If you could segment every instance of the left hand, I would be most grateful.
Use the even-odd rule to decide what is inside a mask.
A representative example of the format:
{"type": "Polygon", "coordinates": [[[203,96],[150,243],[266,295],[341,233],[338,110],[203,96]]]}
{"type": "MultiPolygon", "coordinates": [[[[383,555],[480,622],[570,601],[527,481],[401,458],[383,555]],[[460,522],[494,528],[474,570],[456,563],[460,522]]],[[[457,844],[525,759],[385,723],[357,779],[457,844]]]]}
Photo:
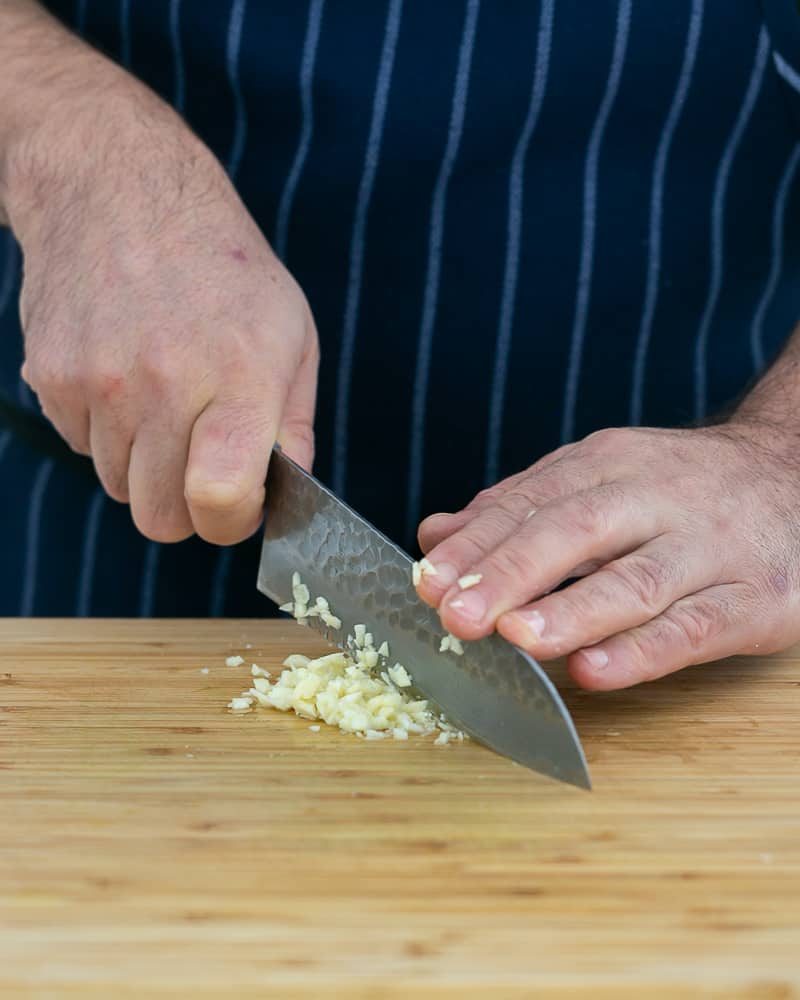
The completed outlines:
{"type": "Polygon", "coordinates": [[[606,429],[551,454],[524,471],[479,494],[462,512],[429,516],[418,529],[421,548],[439,572],[422,576],[419,594],[439,611],[444,628],[463,639],[477,639],[495,631],[542,660],[568,654],[568,668],[575,681],[587,689],[611,690],[658,678],[686,666],[739,653],[769,653],[800,640],[800,457],[795,436],[773,424],[733,418],[725,424],[695,430],[606,429]],[[475,573],[481,580],[463,591],[456,580],[475,573]],[[566,579],[578,577],[566,589],[551,592],[566,579]]]}

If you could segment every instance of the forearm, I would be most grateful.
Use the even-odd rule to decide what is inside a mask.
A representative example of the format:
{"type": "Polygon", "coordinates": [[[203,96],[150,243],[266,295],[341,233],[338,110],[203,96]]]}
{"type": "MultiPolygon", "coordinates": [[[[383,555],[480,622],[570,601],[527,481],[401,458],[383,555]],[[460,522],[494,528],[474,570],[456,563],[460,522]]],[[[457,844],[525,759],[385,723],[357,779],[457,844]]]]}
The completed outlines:
{"type": "Polygon", "coordinates": [[[738,406],[733,416],[733,420],[747,420],[770,424],[783,429],[791,434],[800,434],[800,324],[790,337],[779,356],[738,406]]]}
{"type": "Polygon", "coordinates": [[[190,163],[198,143],[172,110],[142,83],[68,31],[34,0],[1,0],[0,5],[0,224],[11,225],[20,237],[24,228],[35,224],[41,209],[61,189],[91,182],[97,166],[104,173],[131,157],[145,134],[150,153],[171,159],[169,149],[179,143],[183,148],[175,151],[175,162],[190,163]]]}
{"type": "Polygon", "coordinates": [[[34,0],[5,0],[0,7],[0,221],[8,225],[10,214],[11,189],[20,170],[19,156],[27,137],[39,128],[50,112],[56,93],[68,91],[75,87],[76,81],[90,79],[100,58],[67,31],[34,0]]]}

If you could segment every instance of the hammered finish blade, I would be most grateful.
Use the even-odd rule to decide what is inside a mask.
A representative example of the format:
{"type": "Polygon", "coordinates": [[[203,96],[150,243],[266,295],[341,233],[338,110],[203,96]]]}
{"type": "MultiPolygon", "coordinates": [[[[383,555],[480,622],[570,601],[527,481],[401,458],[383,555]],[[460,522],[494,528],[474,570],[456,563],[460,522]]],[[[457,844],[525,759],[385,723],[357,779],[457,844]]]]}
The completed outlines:
{"type": "Polygon", "coordinates": [[[539,772],[585,788],[591,787],[586,762],[574,725],[555,687],[534,659],[496,635],[474,642],[464,642],[464,656],[438,650],[444,631],[436,613],[419,599],[411,582],[411,558],[281,452],[273,452],[267,483],[266,524],[257,588],[280,605],[292,600],[291,577],[297,570],[313,597],[324,596],[343,624],[341,631],[329,631],[317,617],[307,622],[334,644],[341,645],[357,623],[364,623],[373,634],[376,646],[386,639],[390,649],[390,663],[404,663],[413,679],[415,690],[438,706],[454,724],[485,745],[539,772]]]}

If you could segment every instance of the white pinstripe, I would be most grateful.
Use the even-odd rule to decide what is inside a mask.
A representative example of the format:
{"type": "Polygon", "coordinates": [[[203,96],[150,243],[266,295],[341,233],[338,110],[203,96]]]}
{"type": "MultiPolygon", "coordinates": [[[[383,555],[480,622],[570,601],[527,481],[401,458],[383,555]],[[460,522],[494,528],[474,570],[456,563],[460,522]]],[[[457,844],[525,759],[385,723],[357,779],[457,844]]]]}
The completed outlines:
{"type": "Polygon", "coordinates": [[[227,42],[227,70],[229,82],[234,97],[235,109],[235,131],[227,167],[230,178],[236,178],[245,148],[247,133],[247,121],[245,105],[239,78],[239,59],[242,31],[246,8],[247,0],[233,0],[229,22],[227,42]]]}
{"type": "Polygon", "coordinates": [[[311,0],[300,68],[300,94],[302,122],[297,150],[280,199],[276,225],[275,246],[276,253],[282,260],[286,260],[289,224],[296,191],[311,144],[314,120],[313,115],[312,84],[325,0],[311,0]]]}
{"type": "Polygon", "coordinates": [[[371,119],[363,168],[358,191],[350,249],[348,281],[338,369],[334,434],[333,475],[333,491],[340,495],[344,495],[346,482],[349,410],[349,401],[363,271],[368,214],[380,153],[385,118],[403,7],[403,0],[390,0],[373,101],[371,119]]]}
{"type": "Polygon", "coordinates": [[[499,476],[499,457],[502,435],[503,416],[509,359],[512,341],[514,314],[519,267],[524,191],[524,172],[529,146],[538,121],[546,90],[549,67],[554,11],[554,0],[543,0],[538,28],[533,80],[528,110],[512,159],[509,182],[506,254],[490,404],[485,481],[487,485],[494,483],[499,476]]]}
{"type": "Polygon", "coordinates": [[[760,373],[765,365],[763,334],[764,321],[778,285],[783,265],[784,231],[787,204],[800,160],[800,142],[794,147],[784,170],[777,191],[773,211],[771,236],[772,244],[771,265],[764,289],[755,311],[751,328],[751,348],[755,373],[760,373]]]}
{"type": "Polygon", "coordinates": [[[180,14],[181,0],[170,0],[169,21],[170,42],[173,56],[174,90],[173,99],[174,107],[179,113],[183,113],[185,102],[185,74],[183,56],[183,51],[180,33],[180,14]]]}
{"type": "Polygon", "coordinates": [[[210,617],[216,618],[223,617],[227,592],[227,587],[234,550],[233,545],[221,549],[217,559],[212,584],[212,593],[209,611],[210,617]]]}
{"type": "Polygon", "coordinates": [[[45,493],[54,465],[53,459],[46,459],[41,462],[33,484],[27,525],[26,556],[19,616],[26,617],[32,616],[34,609],[38,571],[41,522],[45,493]]]}
{"type": "Polygon", "coordinates": [[[122,65],[129,68],[131,64],[130,14],[130,6],[131,0],[120,0],[120,37],[121,41],[120,52],[122,65]]]}
{"type": "Polygon", "coordinates": [[[722,284],[724,256],[724,209],[728,182],[734,160],[760,91],[768,56],[769,45],[767,31],[763,26],[759,34],[754,64],[740,111],[726,145],[716,174],[711,211],[711,274],[707,298],[698,330],[695,348],[694,414],[696,421],[705,417],[707,406],[707,360],[708,338],[722,284]]]}
{"type": "Polygon", "coordinates": [[[88,617],[91,611],[91,603],[93,580],[99,536],[99,531],[105,500],[105,492],[99,487],[94,494],[88,510],[82,552],[80,575],[78,585],[78,597],[75,614],[79,617],[88,617]]]}
{"type": "Polygon", "coordinates": [[[409,474],[406,517],[406,536],[409,540],[414,538],[420,511],[425,447],[426,413],[433,339],[438,301],[448,186],[458,154],[462,135],[470,80],[471,66],[481,0],[467,0],[463,30],[460,44],[446,146],[433,194],[425,287],[417,353],[417,360],[413,390],[409,474]]]}
{"type": "Polygon", "coordinates": [[[12,436],[10,431],[4,431],[0,436],[0,463],[2,461],[6,451],[11,441],[12,436]]]}
{"type": "Polygon", "coordinates": [[[144,565],[139,606],[139,617],[145,618],[152,617],[156,595],[161,545],[151,541],[147,545],[144,560],[144,565]]]}
{"type": "Polygon", "coordinates": [[[619,0],[614,45],[610,70],[603,98],[591,133],[586,155],[584,181],[583,214],[580,263],[577,287],[575,312],[567,374],[561,432],[561,443],[568,443],[574,437],[576,404],[590,298],[594,259],[598,168],[600,151],[607,123],[617,95],[627,49],[631,16],[631,0],[619,0]]]}
{"type": "Polygon", "coordinates": [[[82,34],[85,30],[86,17],[88,2],[88,0],[76,0],[75,31],[82,34]]]}
{"type": "Polygon", "coordinates": [[[776,69],[780,76],[796,91],[800,92],[800,75],[778,52],[773,52],[773,59],[776,69]]]}
{"type": "Polygon", "coordinates": [[[666,168],[673,137],[688,95],[698,51],[704,13],[704,0],[693,0],[683,61],[679,74],[677,86],[657,148],[651,192],[648,247],[649,251],[644,300],[634,359],[630,416],[630,424],[639,426],[642,420],[643,400],[647,358],[658,296],[661,259],[663,197],[666,168]]]}

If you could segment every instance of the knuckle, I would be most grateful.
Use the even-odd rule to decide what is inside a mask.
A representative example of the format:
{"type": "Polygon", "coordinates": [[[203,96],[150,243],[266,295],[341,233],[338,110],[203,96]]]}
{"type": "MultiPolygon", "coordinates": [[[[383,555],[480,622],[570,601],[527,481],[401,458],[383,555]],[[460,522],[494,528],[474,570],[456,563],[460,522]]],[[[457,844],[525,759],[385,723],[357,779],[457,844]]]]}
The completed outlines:
{"type": "Polygon", "coordinates": [[[495,538],[502,532],[504,514],[495,507],[483,512],[466,526],[442,543],[436,553],[436,562],[449,562],[458,566],[475,565],[485,557],[489,544],[489,539],[495,538]]]}
{"type": "Polygon", "coordinates": [[[681,603],[665,615],[667,620],[679,633],[691,652],[698,654],[702,651],[704,646],[721,632],[724,626],[723,616],[719,604],[713,600],[695,596],[691,599],[681,603]]]}
{"type": "Polygon", "coordinates": [[[156,346],[152,344],[139,358],[139,370],[145,384],[151,389],[162,395],[170,394],[176,384],[179,384],[186,374],[186,361],[181,352],[167,344],[160,343],[156,346]]]}
{"type": "Polygon", "coordinates": [[[610,511],[606,495],[597,491],[575,494],[566,502],[564,514],[565,525],[570,531],[595,537],[607,535],[610,527],[610,511]]]}
{"type": "MultiPolygon", "coordinates": [[[[245,348],[237,337],[228,346],[223,367],[225,382],[229,385],[245,385],[252,380],[253,373],[252,362],[252,353],[245,348]]],[[[284,392],[288,389],[291,380],[282,370],[276,359],[271,367],[270,372],[274,385],[284,392]]]]}
{"type": "Polygon", "coordinates": [[[500,495],[496,501],[496,505],[504,514],[508,521],[514,523],[518,522],[531,510],[533,503],[530,490],[515,487],[500,495]]]}
{"type": "Polygon", "coordinates": [[[611,451],[616,451],[628,444],[630,437],[630,430],[626,428],[610,427],[597,430],[586,437],[583,442],[587,448],[595,452],[604,454],[611,451]]]}
{"type": "Polygon", "coordinates": [[[637,681],[660,675],[660,667],[668,650],[674,645],[675,633],[674,626],[662,616],[642,627],[630,631],[626,636],[625,649],[628,676],[637,681]]]}
{"type": "Polygon", "coordinates": [[[147,538],[152,541],[162,543],[172,543],[181,541],[188,537],[192,532],[187,526],[187,519],[177,510],[169,511],[152,508],[145,510],[133,508],[133,516],[137,529],[147,538]]]}
{"type": "Polygon", "coordinates": [[[516,583],[529,580],[536,574],[536,566],[527,548],[516,545],[506,545],[495,554],[489,562],[490,570],[501,580],[506,580],[516,583]]]}
{"type": "Polygon", "coordinates": [[[121,503],[125,503],[129,502],[130,496],[127,475],[126,471],[101,465],[95,464],[96,471],[104,490],[111,499],[121,503]]]}
{"type": "Polygon", "coordinates": [[[233,478],[228,478],[222,481],[210,482],[188,481],[185,491],[185,499],[190,508],[199,511],[223,514],[229,513],[238,509],[252,496],[252,488],[244,482],[233,478]]]}
{"type": "Polygon", "coordinates": [[[127,381],[124,373],[120,370],[110,366],[96,366],[87,374],[87,385],[92,397],[104,402],[117,402],[124,393],[127,381]]]}
{"type": "Polygon", "coordinates": [[[464,530],[444,540],[432,555],[434,563],[448,563],[463,568],[477,564],[485,556],[485,551],[479,542],[464,530]]]}
{"type": "Polygon", "coordinates": [[[471,508],[480,507],[496,501],[499,491],[497,486],[482,488],[474,497],[468,506],[471,508]]]}
{"type": "Polygon", "coordinates": [[[48,393],[59,395],[71,387],[73,379],[67,369],[54,355],[47,352],[37,352],[29,355],[25,365],[25,378],[29,385],[37,394],[48,393]]]}
{"type": "Polygon", "coordinates": [[[633,595],[638,605],[649,613],[654,615],[660,612],[668,602],[668,591],[674,575],[670,566],[664,561],[653,556],[641,553],[635,553],[608,566],[608,572],[620,582],[625,590],[633,595]]]}
{"type": "Polygon", "coordinates": [[[130,495],[127,483],[122,479],[113,479],[111,480],[101,479],[104,489],[108,496],[116,502],[126,504],[130,499],[130,495]]]}
{"type": "Polygon", "coordinates": [[[306,420],[297,420],[295,421],[290,421],[285,424],[284,430],[290,434],[293,439],[307,449],[313,454],[315,446],[315,436],[313,428],[306,420]]]}

